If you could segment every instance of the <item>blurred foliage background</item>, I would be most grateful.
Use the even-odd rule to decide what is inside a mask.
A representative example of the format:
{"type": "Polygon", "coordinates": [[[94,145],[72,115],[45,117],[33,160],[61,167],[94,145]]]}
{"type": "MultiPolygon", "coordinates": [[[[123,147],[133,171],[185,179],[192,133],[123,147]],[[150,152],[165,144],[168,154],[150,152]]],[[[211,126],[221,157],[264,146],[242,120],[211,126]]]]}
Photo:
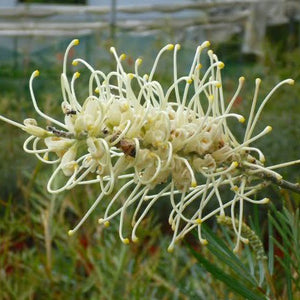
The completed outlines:
{"type": "MultiPolygon", "coordinates": [[[[167,209],[157,206],[143,223],[138,244],[123,245],[116,234],[117,222],[113,222],[110,228],[104,229],[96,224],[102,208],[98,208],[76,235],[70,238],[67,233],[97,196],[98,190],[92,187],[77,188],[67,193],[56,195],[48,194],[45,187],[52,170],[50,166],[44,166],[33,157],[22,152],[22,144],[26,136],[22,131],[1,122],[0,133],[0,299],[192,299],[264,299],[268,296],[272,299],[300,299],[299,267],[300,263],[300,253],[299,195],[280,190],[274,186],[261,192],[272,199],[272,207],[249,207],[244,220],[262,241],[267,260],[257,259],[253,250],[248,246],[236,255],[231,252],[233,246],[228,228],[218,226],[214,220],[205,232],[210,244],[201,248],[192,234],[171,255],[166,251],[171,234],[167,220],[167,209]]],[[[246,76],[246,83],[235,105],[235,110],[247,116],[253,95],[255,78],[260,77],[263,81],[260,93],[260,100],[282,79],[293,78],[296,83],[294,87],[283,87],[274,96],[264,111],[260,126],[273,125],[273,132],[257,144],[265,152],[269,165],[299,158],[300,115],[300,26],[297,22],[293,31],[286,25],[270,28],[266,35],[263,57],[241,55],[240,47],[242,35],[238,34],[226,42],[213,44],[212,48],[225,63],[223,88],[228,99],[233,95],[240,76],[246,76]]],[[[41,107],[51,115],[60,116],[61,91],[59,81],[64,50],[71,39],[57,37],[53,39],[26,37],[26,44],[39,43],[38,50],[28,55],[26,48],[20,53],[0,53],[9,59],[0,61],[0,92],[1,114],[20,122],[27,117],[36,117],[33,111],[28,88],[28,80],[32,71],[39,68],[41,75],[33,84],[41,107]]],[[[113,39],[107,31],[80,38],[81,43],[70,56],[81,57],[105,72],[115,67],[108,50],[111,45],[115,46],[119,53],[125,52],[127,56],[125,63],[128,69],[133,68],[135,59],[142,56],[144,61],[143,70],[147,71],[159,49],[167,43],[181,42],[179,69],[182,74],[189,68],[196,46],[202,41],[187,37],[176,38],[176,33],[168,27],[151,36],[136,35],[125,32],[117,32],[113,39]]],[[[169,69],[172,59],[166,55],[159,66],[157,78],[165,87],[173,80],[169,69]]],[[[299,165],[282,170],[284,177],[293,182],[299,181],[299,165]]],[[[83,100],[86,94],[85,71],[81,70],[83,83],[78,91],[83,100]]],[[[241,126],[235,128],[237,135],[245,129],[241,126]]]]}

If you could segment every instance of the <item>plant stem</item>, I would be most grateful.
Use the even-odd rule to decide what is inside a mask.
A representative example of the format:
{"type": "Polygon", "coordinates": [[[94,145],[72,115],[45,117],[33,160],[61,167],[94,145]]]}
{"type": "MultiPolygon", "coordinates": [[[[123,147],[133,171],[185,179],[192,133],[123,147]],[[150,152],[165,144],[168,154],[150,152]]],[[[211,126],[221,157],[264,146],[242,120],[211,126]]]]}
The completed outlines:
{"type": "Polygon", "coordinates": [[[267,181],[269,181],[275,184],[284,189],[287,189],[297,193],[300,194],[300,184],[298,183],[292,183],[288,181],[281,179],[275,178],[277,177],[270,175],[272,174],[267,174],[263,172],[261,172],[257,174],[259,177],[267,181]]]}

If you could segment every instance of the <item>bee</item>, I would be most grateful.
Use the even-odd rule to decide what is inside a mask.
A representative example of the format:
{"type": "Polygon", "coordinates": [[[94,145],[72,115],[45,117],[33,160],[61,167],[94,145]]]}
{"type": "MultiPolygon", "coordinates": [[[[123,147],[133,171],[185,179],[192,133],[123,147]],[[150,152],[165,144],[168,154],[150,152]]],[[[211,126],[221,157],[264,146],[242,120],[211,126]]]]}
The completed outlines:
{"type": "MultiPolygon", "coordinates": [[[[136,156],[136,152],[135,145],[134,141],[129,139],[122,139],[115,144],[115,148],[116,147],[121,150],[122,150],[123,153],[128,156],[134,157],[136,156]]],[[[112,143],[118,139],[120,134],[121,133],[116,133],[111,137],[110,142],[112,142],[112,143]]]]}
{"type": "Polygon", "coordinates": [[[136,152],[135,143],[133,141],[124,139],[118,143],[119,148],[123,151],[124,154],[129,156],[134,157],[136,156],[136,152]]]}

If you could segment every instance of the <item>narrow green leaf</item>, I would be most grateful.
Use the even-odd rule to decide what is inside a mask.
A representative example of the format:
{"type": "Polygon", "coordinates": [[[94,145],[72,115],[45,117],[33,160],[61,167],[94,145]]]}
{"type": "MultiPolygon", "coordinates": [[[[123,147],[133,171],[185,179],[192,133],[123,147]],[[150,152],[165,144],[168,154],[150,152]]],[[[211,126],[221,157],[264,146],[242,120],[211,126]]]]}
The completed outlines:
{"type": "Polygon", "coordinates": [[[194,250],[190,248],[191,251],[200,264],[210,273],[211,273],[213,277],[221,281],[230,289],[246,299],[253,300],[259,300],[266,299],[266,297],[260,292],[258,290],[254,291],[245,286],[244,283],[229,275],[215,265],[211,263],[194,250]]]}
{"type": "Polygon", "coordinates": [[[259,209],[258,205],[254,205],[253,210],[254,210],[253,213],[253,219],[250,215],[251,222],[252,220],[253,228],[251,225],[252,230],[254,230],[257,235],[261,238],[261,222],[259,217],[259,213],[260,209],[259,209]]]}
{"type": "Polygon", "coordinates": [[[287,233],[283,231],[281,225],[279,225],[275,219],[274,219],[272,215],[270,215],[270,219],[273,225],[281,236],[283,241],[284,242],[289,245],[291,245],[291,242],[290,241],[287,237],[287,233]]]}
{"type": "Polygon", "coordinates": [[[203,231],[206,237],[209,242],[208,246],[210,250],[213,244],[216,248],[217,248],[222,252],[226,253],[231,260],[235,262],[235,263],[243,272],[248,273],[249,273],[250,277],[251,275],[246,267],[237,257],[232,251],[232,250],[228,248],[224,241],[221,239],[215,234],[206,226],[203,226],[203,231]]]}
{"type": "Polygon", "coordinates": [[[268,254],[268,266],[270,274],[273,275],[274,271],[274,251],[273,234],[273,228],[272,223],[270,219],[270,213],[268,213],[268,237],[269,235],[268,242],[268,247],[269,245],[268,254]]]}
{"type": "Polygon", "coordinates": [[[237,264],[238,259],[233,260],[225,254],[217,249],[212,245],[210,244],[206,247],[208,247],[209,251],[217,257],[220,261],[224,263],[232,270],[237,274],[237,276],[241,278],[245,282],[246,282],[251,285],[256,285],[256,281],[255,280],[250,273],[247,268],[245,272],[244,269],[240,268],[238,262],[237,264]]]}

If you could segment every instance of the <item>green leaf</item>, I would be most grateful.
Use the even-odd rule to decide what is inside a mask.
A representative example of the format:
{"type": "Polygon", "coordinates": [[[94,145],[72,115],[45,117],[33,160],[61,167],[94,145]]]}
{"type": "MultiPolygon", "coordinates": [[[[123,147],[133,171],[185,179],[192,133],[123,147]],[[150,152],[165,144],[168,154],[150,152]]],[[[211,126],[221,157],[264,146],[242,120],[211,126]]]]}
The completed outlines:
{"type": "Polygon", "coordinates": [[[208,241],[209,242],[207,246],[210,252],[214,254],[217,257],[223,262],[227,264],[238,276],[242,276],[244,280],[248,282],[253,285],[257,284],[256,280],[251,274],[248,269],[232,251],[233,250],[229,249],[222,239],[221,239],[209,229],[208,230],[207,226],[203,226],[203,231],[208,241]]]}
{"type": "Polygon", "coordinates": [[[284,243],[290,246],[291,246],[291,242],[290,241],[287,237],[288,233],[282,229],[281,224],[277,224],[279,223],[273,218],[274,217],[270,215],[270,219],[273,225],[281,236],[282,239],[284,243]]]}
{"type": "Polygon", "coordinates": [[[272,223],[270,219],[270,212],[268,215],[268,232],[269,236],[268,241],[269,246],[268,253],[268,266],[270,274],[273,275],[274,269],[274,250],[273,235],[273,228],[272,223]]]}
{"type": "Polygon", "coordinates": [[[266,298],[263,294],[258,291],[254,291],[245,286],[243,282],[240,281],[226,273],[218,267],[210,262],[199,254],[194,249],[190,248],[194,256],[202,266],[203,267],[210,273],[211,273],[213,277],[221,281],[230,289],[246,299],[255,300],[259,300],[266,299],[266,298]]]}

